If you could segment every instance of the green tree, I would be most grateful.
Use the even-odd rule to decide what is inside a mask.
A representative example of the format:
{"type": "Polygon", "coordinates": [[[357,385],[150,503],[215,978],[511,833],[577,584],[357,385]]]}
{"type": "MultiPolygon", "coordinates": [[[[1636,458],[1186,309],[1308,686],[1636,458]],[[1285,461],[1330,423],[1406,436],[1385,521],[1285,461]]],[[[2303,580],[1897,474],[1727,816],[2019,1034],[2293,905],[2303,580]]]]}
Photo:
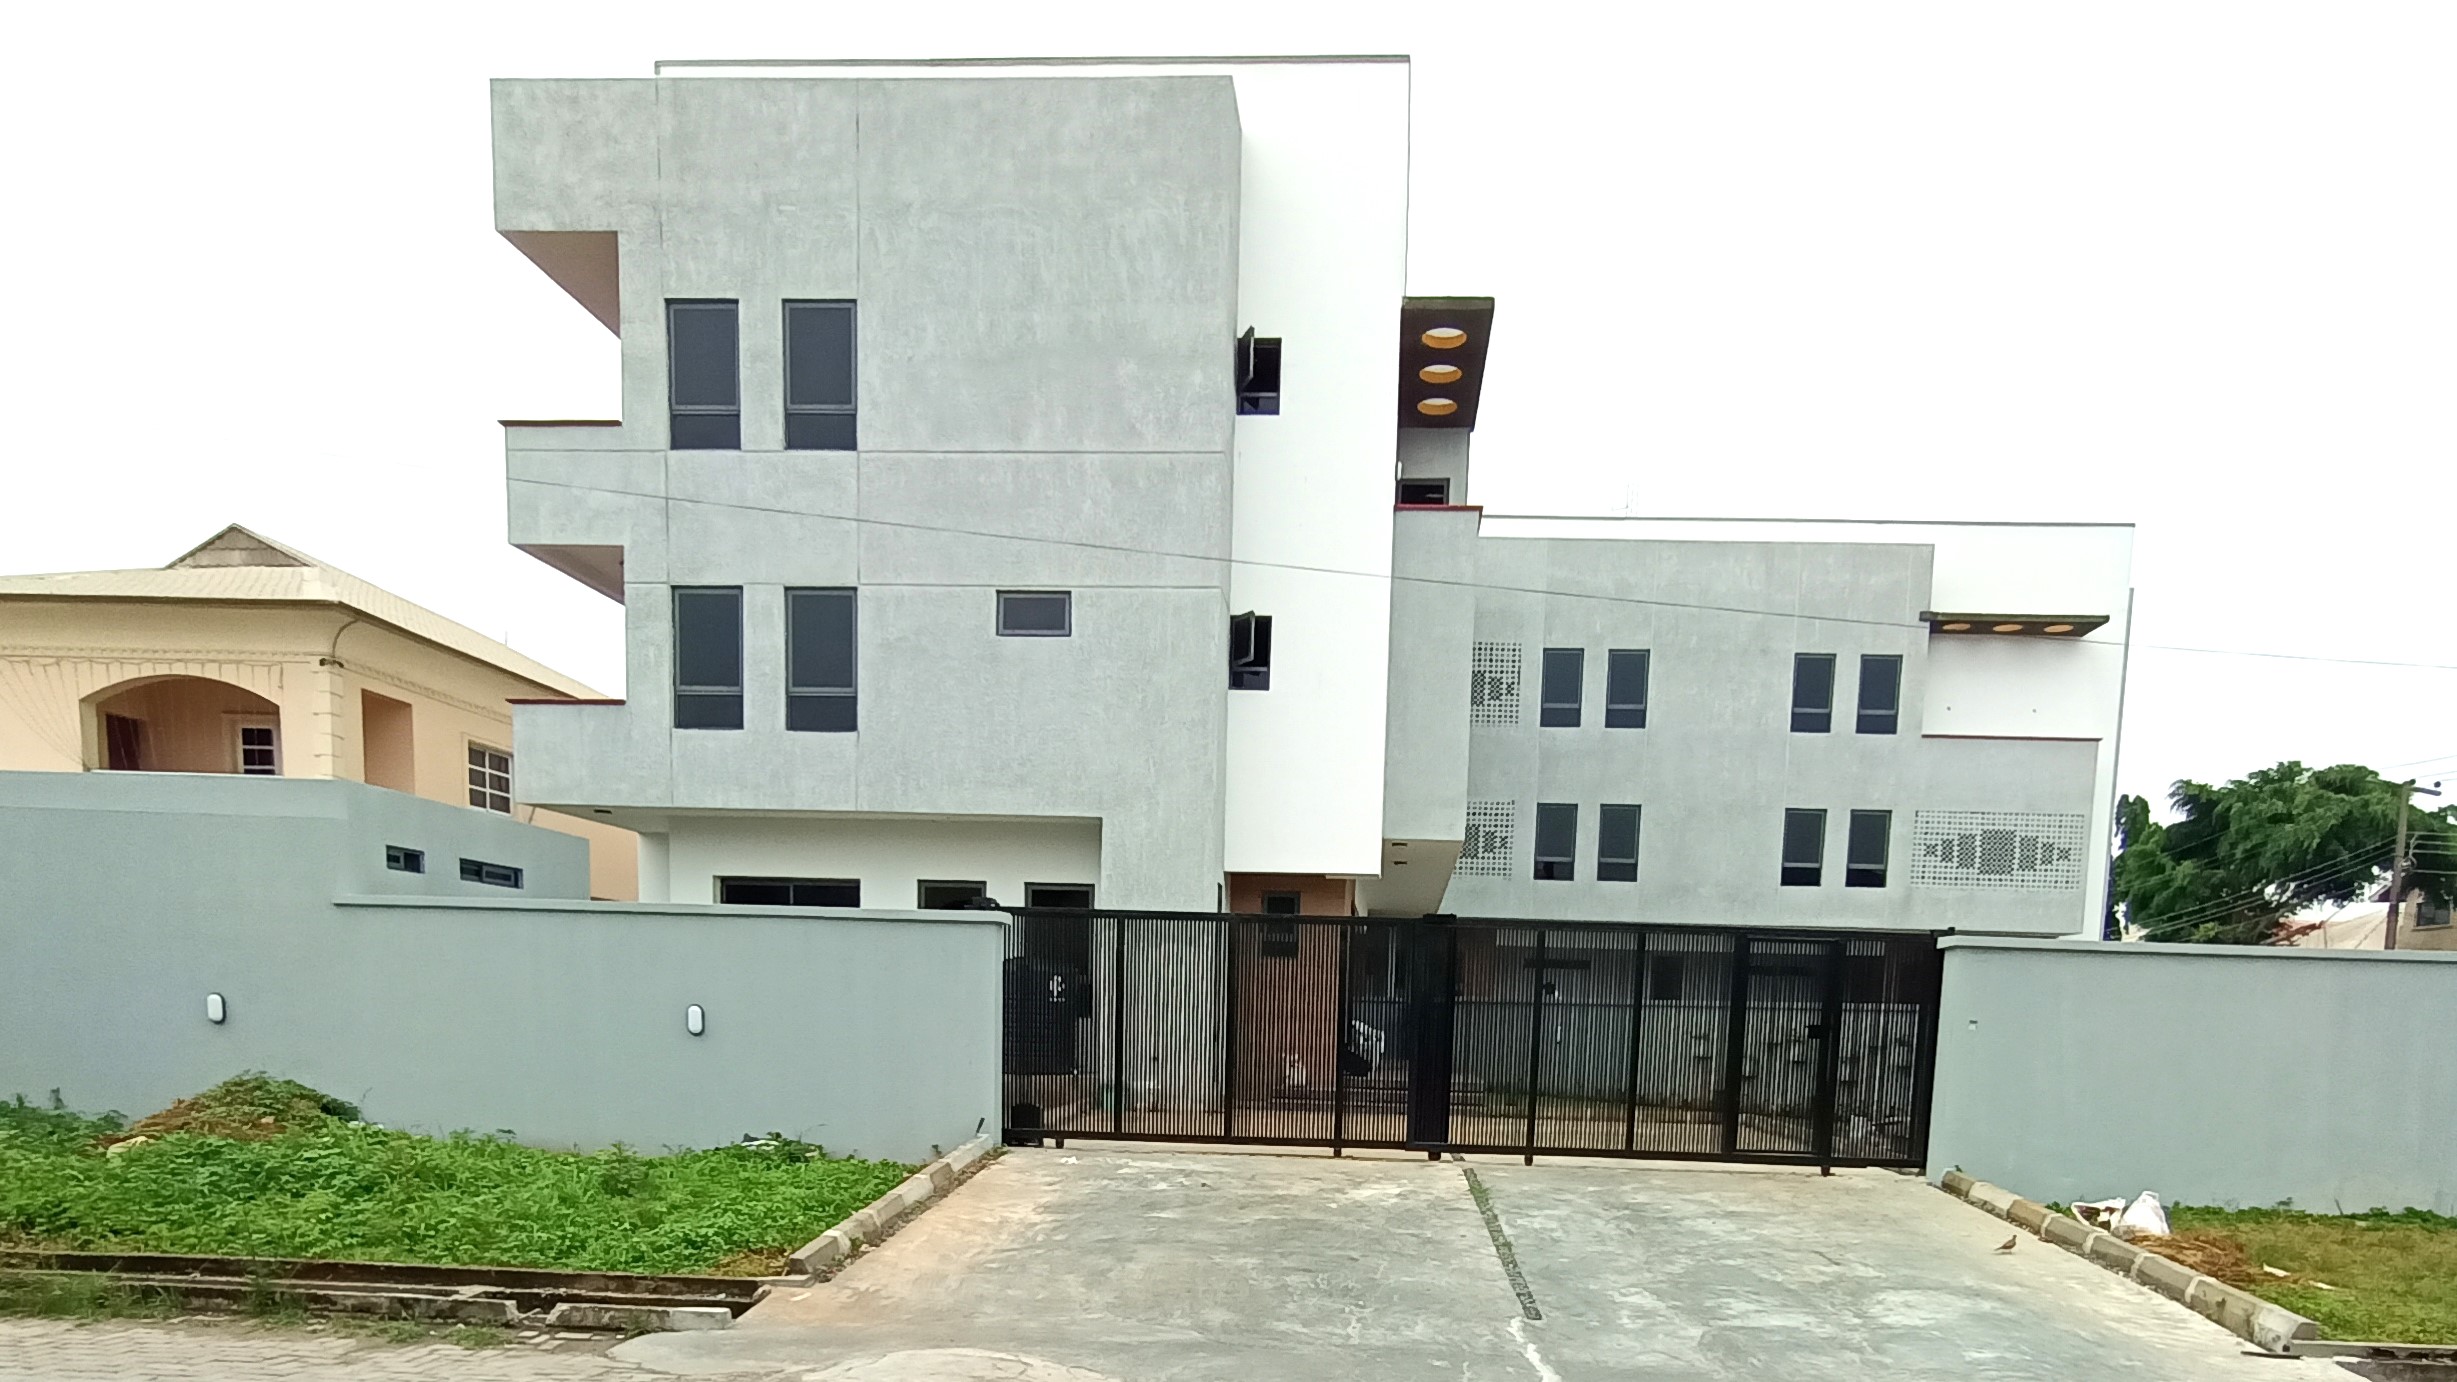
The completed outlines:
{"type": "MultiPolygon", "coordinates": [[[[2192,781],[2175,782],[2169,798],[2178,819],[2161,824],[2142,797],[2122,797],[2117,810],[2118,850],[2110,892],[2110,934],[2133,928],[2158,941],[2260,945],[2271,937],[2282,917],[2317,903],[2342,904],[2370,896],[2385,884],[2396,830],[2399,786],[2358,765],[2311,769],[2291,760],[2216,787],[2192,781]]],[[[2441,903],[2457,903],[2457,806],[2427,811],[2416,808],[2408,816],[2411,883],[2441,903]]]]}

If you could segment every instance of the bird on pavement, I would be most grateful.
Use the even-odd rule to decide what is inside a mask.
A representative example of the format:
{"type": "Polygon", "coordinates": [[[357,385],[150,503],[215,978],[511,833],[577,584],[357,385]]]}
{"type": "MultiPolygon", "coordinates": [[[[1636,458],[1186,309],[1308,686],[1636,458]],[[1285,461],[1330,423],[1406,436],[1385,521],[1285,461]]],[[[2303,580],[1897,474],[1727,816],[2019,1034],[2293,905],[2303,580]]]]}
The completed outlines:
{"type": "Polygon", "coordinates": [[[1992,1251],[2000,1254],[2011,1253],[2015,1248],[2019,1240],[2019,1234],[2011,1236],[1992,1251]]]}

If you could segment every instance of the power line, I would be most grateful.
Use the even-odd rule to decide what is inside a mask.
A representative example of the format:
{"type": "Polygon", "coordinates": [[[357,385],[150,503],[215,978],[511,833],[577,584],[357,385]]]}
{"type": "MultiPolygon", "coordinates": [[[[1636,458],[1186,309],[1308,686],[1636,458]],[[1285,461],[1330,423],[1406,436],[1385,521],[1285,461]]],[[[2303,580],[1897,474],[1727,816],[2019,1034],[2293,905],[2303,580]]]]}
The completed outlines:
{"type": "Polygon", "coordinates": [[[2348,862],[2389,849],[2392,840],[2384,836],[2374,846],[2356,849],[2331,860],[2229,897],[2181,908],[2135,928],[2143,939],[2199,925],[2260,902],[2269,902],[2272,890],[2315,880],[2337,871],[2348,862]]]}
{"type": "MultiPolygon", "coordinates": [[[[1369,580],[1588,600],[1627,605],[1909,630],[1927,628],[1926,623],[1744,607],[1412,575],[1202,553],[1180,552],[1116,543],[966,528],[949,525],[794,509],[714,499],[675,499],[662,494],[561,481],[523,478],[516,483],[771,514],[808,521],[836,522],[1001,541],[1035,543],[1118,554],[1369,580]]],[[[2342,658],[2268,651],[2219,649],[2135,642],[2133,648],[2209,655],[2269,658],[2338,664],[2457,671],[2457,665],[2342,658]]],[[[2076,642],[2076,646],[2121,652],[2118,644],[2076,642]]]]}

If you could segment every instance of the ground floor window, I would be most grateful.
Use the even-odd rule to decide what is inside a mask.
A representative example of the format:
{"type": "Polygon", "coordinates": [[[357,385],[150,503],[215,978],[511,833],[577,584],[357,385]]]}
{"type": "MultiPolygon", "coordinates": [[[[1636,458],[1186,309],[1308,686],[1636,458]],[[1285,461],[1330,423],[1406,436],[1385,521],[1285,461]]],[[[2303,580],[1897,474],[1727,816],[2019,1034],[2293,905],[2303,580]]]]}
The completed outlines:
{"type": "Polygon", "coordinates": [[[814,907],[858,907],[862,904],[860,880],[844,879],[753,877],[721,877],[716,880],[718,903],[735,905],[814,907]]]}

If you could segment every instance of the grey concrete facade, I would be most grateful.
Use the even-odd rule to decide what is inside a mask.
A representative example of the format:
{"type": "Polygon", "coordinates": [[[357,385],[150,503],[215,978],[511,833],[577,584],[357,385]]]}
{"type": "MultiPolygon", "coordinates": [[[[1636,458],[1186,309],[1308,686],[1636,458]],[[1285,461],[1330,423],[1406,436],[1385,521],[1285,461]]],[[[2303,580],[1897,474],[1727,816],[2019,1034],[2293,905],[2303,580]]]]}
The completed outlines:
{"type": "Polygon", "coordinates": [[[1919,849],[1983,813],[1996,829],[2072,832],[2092,812],[2096,742],[1930,737],[1920,731],[1929,635],[1917,619],[1931,599],[1930,548],[1917,544],[1553,540],[1480,537],[1477,511],[1405,511],[1398,526],[1385,829],[1394,839],[1468,841],[1441,906],[1454,914],[1575,920],[2000,930],[2066,935],[2080,927],[2095,848],[2052,869],[1987,881],[1915,868],[1919,849]],[[1861,655],[1902,657],[1901,708],[1894,734],[1855,733],[1854,698],[1861,655]],[[1836,655],[1835,705],[1829,733],[1793,733],[1790,722],[1794,654],[1836,655]],[[1781,886],[1782,831],[1787,807],[1827,811],[1823,883],[1813,887],[1781,886]],[[1844,887],[1849,814],[1855,810],[1893,813],[1886,886],[1844,887]],[[1649,651],[1645,727],[1606,727],[1606,656],[1611,649],[1649,651]],[[1538,803],[1578,806],[1574,878],[1537,880],[1532,867],[1538,803]],[[1641,807],[1637,881],[1597,880],[1599,806],[1641,807]],[[1584,650],[1578,726],[1540,725],[1544,649],[1584,650]],[[1480,651],[1512,668],[1513,705],[1475,707],[1472,670],[1480,651]]]}
{"type": "Polygon", "coordinates": [[[1967,938],[1947,938],[1929,1163],[1932,1176],[1957,1168],[2037,1201],[2069,1201],[2157,1191],[2167,1202],[2261,1208],[2286,1201],[2314,1213],[2415,1208],[2457,1214],[2457,1064],[2449,1060],[2449,1035],[2457,1030],[2457,955],[1967,938]]]}
{"type": "Polygon", "coordinates": [[[1131,906],[1211,907],[1221,872],[1226,633],[1240,141],[1235,93],[1225,76],[894,80],[850,77],[497,82],[494,101],[498,225],[586,302],[603,294],[532,245],[612,232],[623,365],[623,417],[617,425],[509,429],[511,539],[627,603],[629,697],[623,706],[524,707],[518,717],[529,800],[607,808],[646,833],[722,829],[689,812],[723,810],[1094,818],[1102,822],[1100,900],[1131,906]],[[784,451],[781,303],[805,298],[857,303],[859,452],[784,451]],[[742,451],[668,451],[665,301],[691,297],[740,302],[742,451]],[[784,730],[784,590],[800,586],[857,588],[861,729],[847,735],[784,730]],[[673,729],[670,589],[683,584],[744,589],[745,729],[673,729]],[[996,590],[1071,590],[1075,632],[1064,640],[995,637],[996,590]]]}
{"type": "Polygon", "coordinates": [[[1006,919],[1001,913],[848,913],[587,902],[585,845],[556,832],[342,780],[120,773],[0,775],[0,970],[18,980],[0,1019],[0,1097],[58,1090],[70,1107],[144,1114],[248,1068],[272,1071],[360,1103],[374,1120],[431,1132],[504,1129],[543,1145],[705,1146],[776,1130],[846,1153],[919,1161],[996,1123],[999,1105],[998,1005],[1006,919]],[[519,892],[439,877],[440,855],[476,848],[529,871],[519,892]],[[430,850],[427,882],[383,869],[384,845],[409,841],[430,850]],[[222,995],[225,1021],[208,1021],[206,995],[222,995]],[[686,1031],[688,1006],[702,1008],[704,1033],[686,1031]]]}

